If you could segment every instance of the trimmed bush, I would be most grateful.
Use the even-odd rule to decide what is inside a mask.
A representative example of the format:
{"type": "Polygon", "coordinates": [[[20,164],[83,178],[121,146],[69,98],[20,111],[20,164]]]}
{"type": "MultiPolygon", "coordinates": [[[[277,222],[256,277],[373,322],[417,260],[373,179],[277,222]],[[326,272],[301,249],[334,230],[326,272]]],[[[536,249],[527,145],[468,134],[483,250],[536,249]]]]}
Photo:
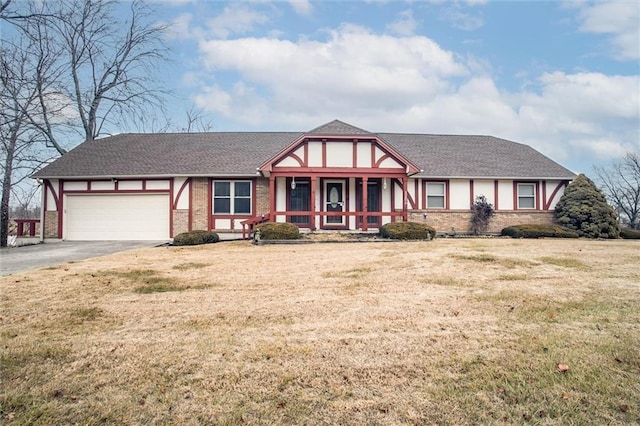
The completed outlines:
{"type": "Polygon", "coordinates": [[[524,224],[522,225],[518,225],[512,226],[502,229],[501,234],[505,236],[509,236],[513,238],[539,238],[543,237],[558,238],[578,238],[579,236],[577,232],[568,230],[557,225],[546,225],[524,224]]]}
{"type": "Polygon", "coordinates": [[[413,222],[394,222],[383,225],[380,229],[380,236],[384,238],[407,240],[418,240],[431,239],[435,238],[436,233],[435,229],[425,224],[413,222]]]}
{"type": "Polygon", "coordinates": [[[618,238],[620,234],[620,229],[616,213],[612,207],[608,205],[604,196],[590,179],[581,173],[566,189],[564,194],[556,205],[555,212],[555,219],[557,224],[567,229],[574,230],[582,237],[595,238],[607,238],[611,239],[618,238]]]}
{"type": "Polygon", "coordinates": [[[202,230],[195,230],[176,235],[173,240],[173,245],[178,246],[193,245],[197,245],[215,243],[220,241],[219,235],[214,232],[202,230]]]}
{"type": "Polygon", "coordinates": [[[300,234],[299,229],[296,225],[288,223],[266,223],[258,225],[254,230],[259,233],[261,240],[294,240],[300,238],[300,234]]]}
{"type": "Polygon", "coordinates": [[[640,239],[640,230],[638,230],[631,228],[623,227],[625,228],[621,228],[620,232],[620,236],[625,239],[640,239]]]}

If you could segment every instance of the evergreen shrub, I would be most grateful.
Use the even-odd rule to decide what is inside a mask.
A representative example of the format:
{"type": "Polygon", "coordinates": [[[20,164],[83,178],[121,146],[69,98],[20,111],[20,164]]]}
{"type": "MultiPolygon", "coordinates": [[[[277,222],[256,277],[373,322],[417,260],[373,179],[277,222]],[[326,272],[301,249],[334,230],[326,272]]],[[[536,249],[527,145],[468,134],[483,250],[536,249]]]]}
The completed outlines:
{"type": "Polygon", "coordinates": [[[565,228],[576,231],[580,236],[590,238],[618,238],[620,234],[620,229],[616,213],[612,207],[607,204],[605,197],[598,189],[592,181],[581,173],[566,189],[564,194],[556,205],[555,212],[555,220],[557,224],[565,228]]]}
{"type": "Polygon", "coordinates": [[[633,228],[624,227],[620,229],[620,236],[625,239],[640,239],[640,230],[633,229],[633,228]]]}
{"type": "Polygon", "coordinates": [[[267,240],[294,240],[300,238],[299,228],[295,225],[290,223],[274,223],[270,222],[268,223],[264,223],[256,226],[255,231],[260,233],[260,239],[267,240]]]}
{"type": "Polygon", "coordinates": [[[501,234],[505,236],[509,236],[513,238],[540,238],[544,237],[555,238],[578,238],[579,236],[577,232],[568,230],[557,225],[524,224],[520,225],[515,225],[502,229],[501,234]]]}
{"type": "Polygon", "coordinates": [[[219,235],[215,232],[203,230],[195,230],[183,233],[182,233],[175,236],[173,240],[173,245],[177,246],[194,245],[208,244],[212,243],[216,243],[220,241],[219,235]]]}
{"type": "Polygon", "coordinates": [[[381,227],[379,232],[381,237],[385,238],[394,239],[410,240],[412,239],[416,240],[431,239],[435,238],[436,233],[435,229],[425,224],[414,222],[393,222],[384,225],[381,227]]]}

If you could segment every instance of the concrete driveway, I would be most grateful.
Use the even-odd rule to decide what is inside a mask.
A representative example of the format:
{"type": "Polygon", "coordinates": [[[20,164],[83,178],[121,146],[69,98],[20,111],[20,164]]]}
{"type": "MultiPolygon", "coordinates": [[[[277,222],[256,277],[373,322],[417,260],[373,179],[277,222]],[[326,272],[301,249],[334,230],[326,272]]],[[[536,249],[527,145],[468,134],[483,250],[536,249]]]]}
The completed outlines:
{"type": "Polygon", "coordinates": [[[74,242],[63,241],[57,242],[17,247],[0,250],[0,277],[26,271],[94,257],[98,257],[110,254],[145,247],[154,247],[166,243],[166,241],[96,241],[74,242]]]}

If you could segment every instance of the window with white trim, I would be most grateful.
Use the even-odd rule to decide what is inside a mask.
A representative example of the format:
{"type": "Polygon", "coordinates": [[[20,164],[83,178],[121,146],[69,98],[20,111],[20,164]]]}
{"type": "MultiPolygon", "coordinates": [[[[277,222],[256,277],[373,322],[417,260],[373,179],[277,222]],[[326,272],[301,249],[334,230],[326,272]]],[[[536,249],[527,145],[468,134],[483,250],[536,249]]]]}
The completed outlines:
{"type": "Polygon", "coordinates": [[[518,183],[517,186],[517,209],[535,209],[535,183],[518,183]]]}
{"type": "Polygon", "coordinates": [[[213,214],[251,214],[251,181],[214,181],[213,194],[213,214]]]}
{"type": "Polygon", "coordinates": [[[444,209],[446,205],[446,201],[445,196],[446,192],[445,183],[443,182],[427,182],[427,208],[440,209],[444,209]]]}

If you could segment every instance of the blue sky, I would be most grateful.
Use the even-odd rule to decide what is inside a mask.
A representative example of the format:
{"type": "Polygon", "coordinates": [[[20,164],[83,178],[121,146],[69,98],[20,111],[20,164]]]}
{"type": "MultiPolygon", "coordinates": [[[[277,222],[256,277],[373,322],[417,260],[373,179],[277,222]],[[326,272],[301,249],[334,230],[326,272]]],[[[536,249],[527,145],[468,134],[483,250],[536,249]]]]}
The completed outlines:
{"type": "Polygon", "coordinates": [[[593,165],[602,165],[633,150],[640,152],[640,5],[635,1],[592,2],[586,1],[382,1],[253,1],[155,0],[161,21],[171,24],[167,42],[175,61],[163,73],[164,83],[176,93],[171,109],[178,118],[193,105],[203,110],[217,131],[272,130],[306,131],[336,118],[370,131],[448,134],[487,134],[528,144],[574,171],[590,174],[593,165]]]}

